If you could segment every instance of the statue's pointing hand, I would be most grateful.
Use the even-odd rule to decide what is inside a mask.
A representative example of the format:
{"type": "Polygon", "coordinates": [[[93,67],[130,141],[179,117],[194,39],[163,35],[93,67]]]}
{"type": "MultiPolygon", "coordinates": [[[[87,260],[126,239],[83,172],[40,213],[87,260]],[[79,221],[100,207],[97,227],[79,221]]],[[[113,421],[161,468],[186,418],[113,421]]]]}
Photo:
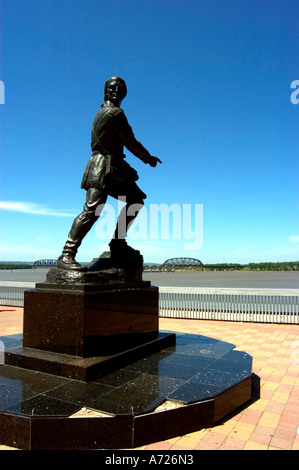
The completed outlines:
{"type": "Polygon", "coordinates": [[[149,162],[150,166],[155,167],[157,164],[158,161],[161,165],[162,163],[162,162],[158,157],[152,156],[151,155],[151,160],[149,162]]]}

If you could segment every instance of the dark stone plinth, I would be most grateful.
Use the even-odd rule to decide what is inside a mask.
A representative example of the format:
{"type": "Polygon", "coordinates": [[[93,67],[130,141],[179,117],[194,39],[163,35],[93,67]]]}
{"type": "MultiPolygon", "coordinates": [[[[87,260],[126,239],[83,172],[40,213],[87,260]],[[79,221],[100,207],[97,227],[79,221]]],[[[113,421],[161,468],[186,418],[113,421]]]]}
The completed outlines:
{"type": "Polygon", "coordinates": [[[175,335],[159,333],[159,296],[157,287],[122,287],[118,289],[105,289],[105,285],[89,284],[78,284],[64,285],[57,289],[55,283],[48,289],[46,283],[41,283],[35,290],[24,292],[24,319],[23,346],[6,352],[6,363],[18,367],[85,381],[90,381],[161,349],[175,344],[175,335]]]}
{"type": "Polygon", "coordinates": [[[218,421],[252,399],[252,358],[245,352],[234,350],[235,345],[199,335],[190,335],[159,332],[158,288],[145,286],[142,280],[132,277],[130,287],[126,278],[115,280],[115,267],[100,270],[96,261],[95,270],[77,274],[59,270],[52,271],[45,282],[37,285],[37,289],[24,293],[24,331],[22,342],[18,337],[14,345],[12,339],[0,338],[5,346],[5,364],[0,366],[0,443],[23,449],[109,449],[132,448],[195,431],[204,427],[211,427],[218,421]],[[98,282],[103,273],[107,281],[98,282]]]}
{"type": "MultiPolygon", "coordinates": [[[[8,349],[5,354],[5,363],[12,366],[37,371],[68,378],[89,382],[97,379],[107,374],[115,371],[133,362],[146,357],[166,347],[175,345],[176,338],[174,334],[160,333],[151,338],[142,336],[137,345],[136,338],[132,337],[131,346],[119,352],[112,352],[109,356],[106,351],[106,354],[102,356],[84,357],[55,353],[34,348],[20,347],[8,349]]],[[[114,346],[114,350],[118,349],[114,346]]]]}
{"type": "MultiPolygon", "coordinates": [[[[200,335],[180,334],[176,333],[176,345],[166,346],[160,351],[149,354],[91,382],[85,382],[24,369],[5,364],[0,366],[0,443],[22,449],[128,449],[186,434],[203,428],[210,427],[247,404],[256,396],[254,376],[252,372],[252,358],[246,352],[237,350],[233,344],[200,335]]],[[[14,343],[12,337],[0,337],[6,347],[21,347],[21,338],[17,335],[14,343]]]]}
{"type": "Polygon", "coordinates": [[[23,346],[27,348],[34,348],[47,351],[84,357],[99,355],[107,355],[125,350],[153,339],[158,336],[159,326],[158,288],[128,288],[97,291],[95,284],[92,291],[86,292],[87,286],[83,285],[83,292],[76,290],[47,290],[45,287],[24,293],[24,331],[23,346]]]}

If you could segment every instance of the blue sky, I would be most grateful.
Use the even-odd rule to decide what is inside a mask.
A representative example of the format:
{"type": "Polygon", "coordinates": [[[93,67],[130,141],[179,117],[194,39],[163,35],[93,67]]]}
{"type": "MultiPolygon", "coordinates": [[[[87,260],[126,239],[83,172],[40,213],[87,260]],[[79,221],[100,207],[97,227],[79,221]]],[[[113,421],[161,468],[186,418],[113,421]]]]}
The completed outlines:
{"type": "MultiPolygon", "coordinates": [[[[85,191],[80,189],[81,177],[90,155],[90,130],[93,119],[103,101],[103,89],[106,79],[114,75],[124,77],[129,91],[122,105],[136,136],[151,153],[164,162],[156,168],[145,165],[127,151],[127,160],[140,173],[139,185],[148,196],[142,219],[137,219],[130,243],[142,252],[145,262],[161,262],[176,255],[199,258],[204,263],[278,261],[299,260],[298,177],[298,154],[299,94],[290,84],[299,79],[298,58],[299,36],[298,23],[299,3],[291,0],[108,0],[1,0],[1,58],[0,79],[4,85],[5,101],[0,107],[1,129],[1,168],[0,219],[1,248],[0,260],[32,260],[59,257],[74,217],[80,212],[85,200],[85,191]],[[186,250],[186,238],[176,239],[170,229],[169,238],[150,237],[150,207],[162,204],[190,207],[194,233],[202,242],[186,250]],[[148,236],[138,237],[138,228],[142,232],[142,220],[148,223],[148,236]],[[203,206],[202,224],[195,220],[198,204],[203,206]]],[[[105,240],[102,235],[106,220],[104,214],[101,222],[94,226],[83,242],[77,257],[78,261],[88,261],[101,253],[110,239],[109,230],[105,240]]],[[[116,202],[109,199],[108,203],[117,210],[116,202]]]]}

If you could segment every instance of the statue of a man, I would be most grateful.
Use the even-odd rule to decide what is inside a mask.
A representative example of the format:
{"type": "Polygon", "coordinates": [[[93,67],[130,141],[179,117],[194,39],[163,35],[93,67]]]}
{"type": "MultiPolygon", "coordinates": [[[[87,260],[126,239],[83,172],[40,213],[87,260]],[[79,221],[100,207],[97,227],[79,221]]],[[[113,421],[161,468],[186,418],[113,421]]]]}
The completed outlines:
{"type": "Polygon", "coordinates": [[[126,232],[143,206],[146,195],[136,184],[138,177],[137,173],[124,159],[123,150],[124,146],[138,158],[155,168],[160,159],[151,155],[135,137],[124,113],[120,106],[127,93],[127,88],[124,80],[119,77],[112,77],[105,83],[104,96],[105,100],[95,118],[92,126],[91,139],[92,155],[88,163],[83,176],[81,187],[87,191],[83,212],[76,217],[73,223],[61,255],[57,262],[57,267],[61,269],[82,271],[87,270],[75,260],[77,251],[83,239],[98,218],[108,196],[117,198],[121,196],[125,197],[126,204],[120,213],[118,223],[113,238],[109,244],[111,253],[121,253],[130,249],[125,242],[126,232]],[[131,205],[131,211],[127,215],[131,205]]]}

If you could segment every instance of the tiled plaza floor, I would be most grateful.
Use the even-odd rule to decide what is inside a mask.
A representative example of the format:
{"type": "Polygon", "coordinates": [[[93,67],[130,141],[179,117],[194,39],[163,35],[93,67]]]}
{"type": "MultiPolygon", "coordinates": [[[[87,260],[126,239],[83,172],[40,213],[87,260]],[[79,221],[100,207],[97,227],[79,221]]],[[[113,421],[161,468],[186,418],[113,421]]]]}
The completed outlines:
{"type": "MultiPolygon", "coordinates": [[[[299,450],[299,325],[268,324],[197,320],[168,319],[160,318],[160,329],[208,336],[235,344],[238,349],[245,351],[253,357],[253,373],[260,378],[260,397],[212,428],[204,429],[192,433],[149,445],[139,448],[145,450],[171,450],[175,451],[186,450],[299,450]]],[[[0,336],[18,334],[22,333],[22,324],[23,308],[0,306],[0,336]]],[[[0,450],[10,449],[0,445],[0,450]]]]}

